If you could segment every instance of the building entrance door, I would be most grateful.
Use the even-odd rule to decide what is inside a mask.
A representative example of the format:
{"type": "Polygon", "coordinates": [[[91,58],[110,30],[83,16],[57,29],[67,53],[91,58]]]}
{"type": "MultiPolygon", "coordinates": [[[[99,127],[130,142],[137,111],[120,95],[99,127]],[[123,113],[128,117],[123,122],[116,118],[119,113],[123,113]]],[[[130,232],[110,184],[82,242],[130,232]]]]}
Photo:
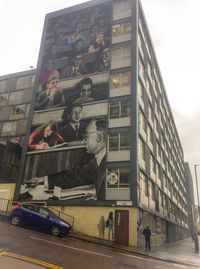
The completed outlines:
{"type": "Polygon", "coordinates": [[[123,245],[128,246],[129,240],[129,211],[127,210],[116,210],[115,213],[115,231],[116,243],[123,245]]]}

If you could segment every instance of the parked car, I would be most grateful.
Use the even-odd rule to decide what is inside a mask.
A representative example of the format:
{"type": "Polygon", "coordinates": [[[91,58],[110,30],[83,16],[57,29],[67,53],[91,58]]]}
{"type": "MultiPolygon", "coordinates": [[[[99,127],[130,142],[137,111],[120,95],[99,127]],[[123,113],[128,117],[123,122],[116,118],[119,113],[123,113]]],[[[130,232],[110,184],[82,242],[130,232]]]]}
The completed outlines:
{"type": "Polygon", "coordinates": [[[49,232],[54,236],[58,236],[62,234],[64,235],[68,235],[71,231],[72,230],[72,226],[68,223],[58,217],[49,209],[44,206],[34,204],[22,203],[17,203],[13,208],[10,215],[12,224],[16,226],[19,225],[23,225],[42,230],[49,232]]]}

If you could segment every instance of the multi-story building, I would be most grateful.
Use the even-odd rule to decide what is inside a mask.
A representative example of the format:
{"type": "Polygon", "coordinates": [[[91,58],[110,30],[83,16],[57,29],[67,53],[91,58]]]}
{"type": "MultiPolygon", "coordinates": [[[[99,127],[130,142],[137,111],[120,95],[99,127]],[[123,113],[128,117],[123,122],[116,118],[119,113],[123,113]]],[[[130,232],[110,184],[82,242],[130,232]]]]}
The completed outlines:
{"type": "Polygon", "coordinates": [[[189,229],[191,233],[195,230],[195,206],[194,195],[193,180],[189,164],[188,162],[184,162],[184,171],[186,183],[185,185],[186,189],[187,208],[188,212],[188,221],[189,229]]]}
{"type": "Polygon", "coordinates": [[[109,236],[104,224],[110,212],[114,213],[114,234],[116,242],[127,245],[140,245],[143,239],[141,231],[146,224],[150,225],[152,232],[152,244],[157,245],[182,238],[188,233],[188,220],[182,148],[173,118],[151,39],[141,4],[138,0],[96,0],[54,12],[46,15],[36,75],[36,81],[34,94],[30,109],[31,119],[24,142],[25,147],[22,153],[22,168],[15,194],[17,199],[42,200],[75,217],[75,229],[92,236],[103,238],[109,236]]]}
{"type": "Polygon", "coordinates": [[[15,188],[16,182],[18,178],[19,181],[19,175],[21,156],[24,138],[28,124],[30,105],[32,98],[32,93],[35,76],[35,70],[34,70],[7,75],[0,77],[0,198],[9,199],[13,199],[15,188]]]}

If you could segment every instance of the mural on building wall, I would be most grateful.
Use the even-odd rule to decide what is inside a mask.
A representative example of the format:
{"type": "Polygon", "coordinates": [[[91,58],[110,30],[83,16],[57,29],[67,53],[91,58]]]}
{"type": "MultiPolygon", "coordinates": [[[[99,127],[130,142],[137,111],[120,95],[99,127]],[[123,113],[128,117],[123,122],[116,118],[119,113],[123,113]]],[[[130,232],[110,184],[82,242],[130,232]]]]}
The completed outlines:
{"type": "Polygon", "coordinates": [[[41,200],[52,199],[67,200],[71,199],[90,200],[105,200],[106,154],[107,126],[109,77],[107,71],[110,65],[111,13],[111,5],[105,4],[97,7],[84,9],[80,11],[50,19],[47,23],[46,39],[43,45],[42,60],[38,82],[35,110],[30,133],[28,139],[26,162],[24,174],[24,179],[21,189],[19,198],[23,200],[41,200]]]}

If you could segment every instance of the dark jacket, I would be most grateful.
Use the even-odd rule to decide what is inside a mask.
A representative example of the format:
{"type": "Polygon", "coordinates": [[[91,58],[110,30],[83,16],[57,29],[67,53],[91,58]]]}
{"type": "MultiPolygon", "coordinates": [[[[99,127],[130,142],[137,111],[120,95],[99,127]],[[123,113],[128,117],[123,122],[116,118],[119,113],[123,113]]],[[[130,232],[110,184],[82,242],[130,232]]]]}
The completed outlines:
{"type": "Polygon", "coordinates": [[[62,187],[60,188],[65,189],[72,188],[85,185],[94,185],[96,189],[96,193],[98,201],[99,200],[105,200],[105,178],[106,174],[105,163],[105,155],[104,157],[99,165],[96,164],[96,159],[95,157],[88,163],[82,166],[76,168],[72,170],[68,170],[58,173],[49,176],[49,189],[51,189],[55,186],[62,187]]]}
{"type": "Polygon", "coordinates": [[[147,237],[147,239],[151,237],[151,230],[149,228],[145,228],[143,231],[143,235],[144,235],[146,239],[147,237]]]}
{"type": "Polygon", "coordinates": [[[84,135],[87,125],[83,122],[81,120],[79,127],[79,128],[76,132],[70,123],[60,129],[60,133],[62,137],[63,137],[65,142],[78,141],[82,141],[84,137],[84,135]]]}

